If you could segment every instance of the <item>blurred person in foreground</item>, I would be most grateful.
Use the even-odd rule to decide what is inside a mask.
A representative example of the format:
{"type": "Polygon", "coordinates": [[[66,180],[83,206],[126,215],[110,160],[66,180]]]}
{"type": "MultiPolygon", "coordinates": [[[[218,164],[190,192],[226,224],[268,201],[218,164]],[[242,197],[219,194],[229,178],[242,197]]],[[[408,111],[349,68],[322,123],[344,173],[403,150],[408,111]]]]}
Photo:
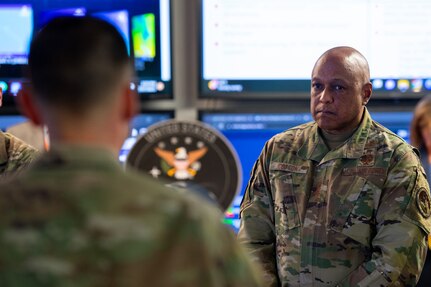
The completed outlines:
{"type": "MultiPolygon", "coordinates": [[[[11,134],[0,131],[0,182],[11,175],[19,173],[24,169],[36,158],[37,154],[37,150],[33,147],[11,134]]],[[[2,90],[0,87],[0,107],[2,106],[2,102],[3,96],[2,90]]]]}
{"type": "Polygon", "coordinates": [[[194,197],[175,192],[143,174],[124,173],[117,159],[119,150],[128,133],[128,124],[137,109],[137,96],[129,89],[133,74],[126,46],[120,33],[107,22],[89,17],[55,18],[39,32],[31,43],[29,58],[29,70],[31,86],[22,96],[23,109],[31,120],[38,125],[46,124],[50,134],[50,149],[23,175],[0,186],[0,286],[255,286],[259,286],[257,274],[230,231],[221,222],[221,215],[212,207],[194,197]]]}
{"type": "MultiPolygon", "coordinates": [[[[415,108],[410,130],[410,140],[412,145],[419,149],[421,157],[421,162],[426,172],[428,183],[431,184],[431,95],[429,95],[419,101],[415,108]]],[[[428,243],[429,249],[422,275],[417,285],[419,287],[427,287],[431,286],[431,255],[430,251],[431,247],[431,237],[428,237],[428,243]]]]}
{"type": "Polygon", "coordinates": [[[241,224],[238,236],[240,241],[249,247],[250,254],[263,266],[267,286],[415,286],[423,266],[427,250],[427,238],[431,225],[431,204],[428,184],[416,150],[399,137],[373,120],[366,107],[372,93],[368,63],[362,54],[350,47],[336,47],[325,52],[317,61],[312,71],[311,88],[311,112],[315,121],[288,130],[275,136],[267,142],[254,167],[241,207],[241,224]]]}

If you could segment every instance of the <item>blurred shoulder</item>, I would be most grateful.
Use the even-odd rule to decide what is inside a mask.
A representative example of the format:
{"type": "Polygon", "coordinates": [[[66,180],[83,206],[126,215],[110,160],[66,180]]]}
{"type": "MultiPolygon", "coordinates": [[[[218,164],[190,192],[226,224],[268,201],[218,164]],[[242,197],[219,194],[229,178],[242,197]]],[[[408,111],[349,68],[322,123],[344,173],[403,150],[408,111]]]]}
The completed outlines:
{"type": "MultiPolygon", "coordinates": [[[[175,249],[193,250],[196,248],[202,248],[201,252],[208,255],[211,260],[218,258],[238,260],[238,267],[248,261],[242,257],[243,252],[235,239],[233,231],[222,223],[223,215],[218,206],[198,196],[189,190],[168,187],[148,176],[132,171],[126,173],[128,178],[133,182],[134,187],[138,189],[140,187],[143,194],[139,197],[135,197],[135,201],[150,201],[152,206],[156,207],[154,212],[159,214],[158,218],[162,217],[163,222],[169,222],[169,225],[165,228],[170,229],[170,233],[175,235],[170,238],[166,238],[167,242],[170,242],[176,246],[175,249]],[[145,185],[145,191],[141,188],[145,185]]],[[[191,258],[188,260],[201,260],[191,258]]]]}
{"type": "Polygon", "coordinates": [[[171,187],[167,186],[162,180],[157,180],[147,175],[137,171],[129,170],[124,173],[125,187],[141,198],[151,201],[154,206],[157,206],[165,211],[171,211],[169,212],[165,213],[175,217],[183,217],[188,220],[197,224],[200,224],[202,220],[210,224],[213,223],[213,227],[221,226],[222,213],[218,206],[198,196],[190,190],[171,187]]]}
{"type": "Polygon", "coordinates": [[[39,152],[35,148],[24,142],[18,138],[8,133],[0,132],[0,153],[4,163],[3,173],[6,174],[12,173],[20,171],[29,165],[33,161],[37,158],[39,152]]]}
{"type": "Polygon", "coordinates": [[[6,145],[9,155],[9,159],[12,160],[26,160],[31,161],[35,159],[38,152],[37,149],[26,143],[20,139],[8,133],[3,133],[5,140],[6,145]]]}

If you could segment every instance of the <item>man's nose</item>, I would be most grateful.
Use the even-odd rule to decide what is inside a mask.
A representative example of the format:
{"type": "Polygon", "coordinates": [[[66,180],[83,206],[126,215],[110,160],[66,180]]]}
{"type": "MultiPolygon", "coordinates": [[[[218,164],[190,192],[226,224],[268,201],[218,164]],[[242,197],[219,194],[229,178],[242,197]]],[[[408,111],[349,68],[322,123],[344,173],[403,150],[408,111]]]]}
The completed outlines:
{"type": "Polygon", "coordinates": [[[322,91],[319,96],[319,101],[325,103],[330,103],[334,100],[333,99],[332,95],[328,88],[325,87],[322,91]]]}

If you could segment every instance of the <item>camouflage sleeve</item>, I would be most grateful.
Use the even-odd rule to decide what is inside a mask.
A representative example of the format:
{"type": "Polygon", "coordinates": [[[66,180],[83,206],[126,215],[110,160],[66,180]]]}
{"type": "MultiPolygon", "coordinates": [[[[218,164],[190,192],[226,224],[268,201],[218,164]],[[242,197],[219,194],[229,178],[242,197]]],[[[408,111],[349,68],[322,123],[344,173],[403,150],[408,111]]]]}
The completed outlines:
{"type": "Polygon", "coordinates": [[[227,281],[226,284],[216,284],[213,286],[231,286],[238,287],[249,286],[253,287],[264,286],[262,280],[262,273],[258,266],[253,263],[250,259],[246,252],[236,239],[235,236],[231,230],[227,230],[226,226],[223,226],[225,232],[228,233],[225,237],[226,239],[226,246],[229,248],[226,251],[226,258],[228,263],[224,265],[224,269],[222,270],[222,274],[226,274],[227,281]]]}
{"type": "Polygon", "coordinates": [[[266,145],[254,166],[240,209],[241,223],[240,229],[238,234],[238,238],[241,243],[245,245],[249,253],[252,257],[254,261],[259,262],[264,273],[265,286],[279,286],[275,250],[275,236],[272,199],[268,168],[268,150],[271,150],[271,141],[266,145]]]}
{"type": "Polygon", "coordinates": [[[348,276],[339,286],[416,286],[426,257],[427,247],[427,236],[431,229],[430,217],[431,213],[431,205],[429,193],[429,187],[423,170],[415,153],[408,148],[395,156],[382,192],[382,197],[376,215],[376,233],[372,241],[372,253],[371,258],[348,276]]]}
{"type": "Polygon", "coordinates": [[[18,148],[14,149],[14,151],[11,155],[10,160],[10,164],[9,169],[8,171],[16,173],[20,172],[24,169],[32,162],[36,159],[37,155],[37,151],[34,147],[24,145],[20,145],[18,148]]]}
{"type": "Polygon", "coordinates": [[[6,138],[6,142],[7,154],[8,160],[6,165],[0,168],[0,173],[2,177],[6,177],[10,175],[16,175],[21,172],[32,162],[37,158],[38,154],[37,150],[31,146],[25,143],[19,139],[7,133],[3,133],[6,138]]]}

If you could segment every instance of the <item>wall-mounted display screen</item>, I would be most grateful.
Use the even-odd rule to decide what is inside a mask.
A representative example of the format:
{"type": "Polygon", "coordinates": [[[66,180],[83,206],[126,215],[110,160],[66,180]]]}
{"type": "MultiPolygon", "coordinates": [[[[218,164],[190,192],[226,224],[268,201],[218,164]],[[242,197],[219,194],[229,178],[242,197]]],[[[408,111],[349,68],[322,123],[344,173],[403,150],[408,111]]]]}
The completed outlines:
{"type": "Polygon", "coordinates": [[[13,102],[10,96],[16,95],[21,88],[21,81],[19,80],[22,76],[22,68],[28,63],[28,51],[33,31],[33,9],[31,4],[0,4],[0,33],[1,37],[0,46],[0,86],[4,95],[3,104],[7,105],[13,102]]]}
{"type": "Polygon", "coordinates": [[[7,72],[7,65],[22,65],[27,63],[28,50],[33,30],[33,11],[31,5],[6,5],[0,4],[0,34],[2,38],[0,48],[0,70],[2,74],[7,72]]]}
{"type": "Polygon", "coordinates": [[[0,4],[0,32],[2,39],[0,43],[0,85],[4,93],[3,105],[14,105],[14,98],[20,89],[24,80],[24,68],[27,62],[30,41],[33,34],[40,28],[52,19],[62,16],[80,16],[91,15],[107,21],[115,26],[123,36],[131,57],[134,61],[135,71],[136,76],[131,85],[139,94],[141,99],[172,98],[171,45],[171,0],[148,0],[112,1],[94,0],[90,1],[72,0],[31,0],[25,1],[11,0],[6,4],[0,4]]]}
{"type": "MultiPolygon", "coordinates": [[[[256,161],[266,141],[274,135],[287,129],[313,120],[309,113],[268,114],[237,114],[215,113],[201,113],[200,118],[201,120],[222,132],[232,144],[236,150],[241,162],[243,173],[243,181],[241,191],[234,200],[232,205],[225,214],[224,222],[232,227],[236,231],[238,231],[240,222],[239,217],[239,212],[240,204],[246,188],[254,162],[256,161]]],[[[409,126],[413,116],[411,112],[371,112],[372,118],[408,141],[409,137],[409,126]]]]}
{"type": "Polygon", "coordinates": [[[172,94],[171,67],[170,13],[170,4],[169,0],[154,0],[142,2],[138,4],[146,9],[140,9],[140,13],[134,13],[131,18],[131,36],[135,68],[138,79],[136,88],[140,95],[149,95],[149,97],[159,97],[172,94]]]}
{"type": "Polygon", "coordinates": [[[352,46],[362,52],[369,61],[373,86],[377,97],[392,97],[416,98],[431,91],[431,58],[428,53],[431,49],[431,21],[428,13],[431,9],[431,2],[426,0],[403,1],[399,0],[327,1],[311,0],[304,2],[287,0],[283,1],[277,0],[202,0],[201,83],[201,95],[205,97],[244,98],[298,98],[308,97],[312,69],[317,58],[325,51],[336,46],[352,46]]]}

